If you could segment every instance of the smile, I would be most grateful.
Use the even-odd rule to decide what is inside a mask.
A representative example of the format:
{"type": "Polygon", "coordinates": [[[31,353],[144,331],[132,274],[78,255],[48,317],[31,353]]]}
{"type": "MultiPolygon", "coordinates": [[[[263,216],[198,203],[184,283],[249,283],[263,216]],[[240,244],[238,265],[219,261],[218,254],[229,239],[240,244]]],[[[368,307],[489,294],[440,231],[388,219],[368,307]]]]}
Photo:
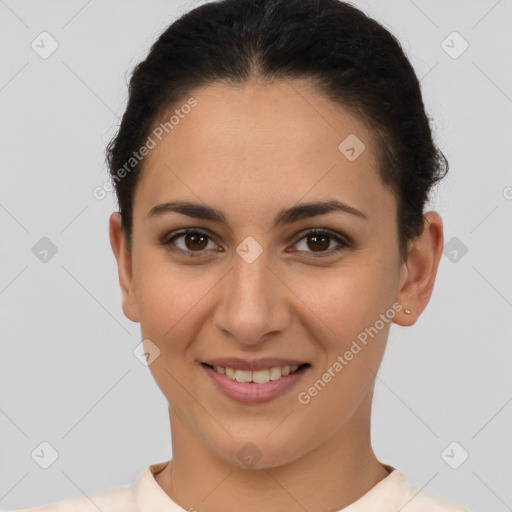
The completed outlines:
{"type": "Polygon", "coordinates": [[[232,363],[233,366],[222,366],[218,364],[210,364],[203,362],[200,365],[203,369],[216,390],[229,399],[244,404],[257,404],[273,400],[284,395],[297,385],[311,369],[311,365],[307,363],[276,366],[263,367],[263,361],[259,361],[257,365],[253,363],[238,364],[232,363]],[[251,365],[260,367],[252,370],[246,368],[251,365]],[[245,367],[245,368],[232,368],[236,365],[245,367]]]}
{"type": "Polygon", "coordinates": [[[307,366],[309,364],[305,363],[304,364],[291,366],[273,367],[256,371],[251,371],[231,368],[227,367],[207,365],[218,374],[223,375],[232,380],[245,383],[254,383],[261,384],[277,380],[284,376],[287,376],[294,373],[303,367],[307,366]]]}

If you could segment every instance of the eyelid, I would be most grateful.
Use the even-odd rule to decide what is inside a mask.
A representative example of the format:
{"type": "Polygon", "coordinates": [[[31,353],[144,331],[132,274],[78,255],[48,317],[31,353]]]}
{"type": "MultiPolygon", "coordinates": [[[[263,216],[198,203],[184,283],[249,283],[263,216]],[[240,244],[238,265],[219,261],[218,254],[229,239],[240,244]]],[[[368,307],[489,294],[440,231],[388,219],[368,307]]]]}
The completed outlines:
{"type": "Polygon", "coordinates": [[[352,245],[353,241],[347,236],[343,234],[327,228],[307,228],[296,235],[298,241],[308,235],[321,234],[327,235],[334,239],[338,240],[340,243],[344,243],[348,245],[352,245]]]}
{"type": "Polygon", "coordinates": [[[342,234],[327,228],[309,228],[302,231],[295,236],[296,240],[293,245],[295,245],[303,239],[309,236],[318,235],[323,235],[335,241],[339,246],[325,251],[321,251],[317,252],[313,251],[297,251],[313,257],[326,257],[334,255],[340,252],[344,249],[353,248],[353,241],[348,237],[342,234]]]}
{"type": "MultiPolygon", "coordinates": [[[[353,247],[353,241],[348,237],[342,234],[326,228],[309,228],[302,231],[291,239],[295,238],[294,246],[300,241],[308,236],[317,235],[323,235],[333,240],[338,244],[337,248],[317,252],[313,251],[297,251],[300,253],[305,253],[317,257],[325,257],[336,254],[342,250],[353,247]]],[[[169,250],[187,255],[193,257],[199,257],[206,253],[206,250],[194,251],[185,251],[175,246],[171,249],[169,245],[172,241],[188,234],[199,234],[205,236],[218,245],[213,235],[206,230],[199,228],[184,228],[184,229],[173,231],[163,236],[160,241],[161,245],[166,246],[169,250]]],[[[290,252],[287,248],[285,252],[290,252]]]]}
{"type": "Polygon", "coordinates": [[[201,228],[184,228],[184,229],[173,231],[164,235],[160,241],[160,244],[164,246],[169,250],[189,256],[194,257],[198,257],[202,256],[207,252],[205,250],[197,251],[187,251],[175,246],[173,248],[169,247],[172,241],[176,239],[187,235],[188,234],[199,234],[204,236],[218,245],[213,235],[207,231],[201,228]]]}

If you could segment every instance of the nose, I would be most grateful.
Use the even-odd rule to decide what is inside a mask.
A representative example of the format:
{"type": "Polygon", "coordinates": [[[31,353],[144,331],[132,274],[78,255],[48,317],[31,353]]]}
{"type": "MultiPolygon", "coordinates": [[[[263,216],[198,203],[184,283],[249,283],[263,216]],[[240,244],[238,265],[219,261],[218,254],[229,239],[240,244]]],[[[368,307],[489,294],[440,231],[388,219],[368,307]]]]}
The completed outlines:
{"type": "Polygon", "coordinates": [[[269,338],[269,334],[275,334],[285,331],[290,323],[290,308],[286,298],[288,289],[277,276],[277,272],[269,267],[267,258],[262,254],[250,264],[236,254],[234,256],[233,266],[223,281],[220,298],[214,314],[214,326],[243,345],[255,345],[269,338]]]}

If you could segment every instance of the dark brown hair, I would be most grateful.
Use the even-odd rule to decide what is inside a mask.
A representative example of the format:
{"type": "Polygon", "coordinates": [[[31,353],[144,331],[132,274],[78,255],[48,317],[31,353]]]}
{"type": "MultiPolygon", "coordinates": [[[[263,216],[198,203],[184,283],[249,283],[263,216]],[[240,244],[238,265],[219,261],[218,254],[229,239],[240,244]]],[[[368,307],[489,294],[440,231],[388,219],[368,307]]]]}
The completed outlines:
{"type": "Polygon", "coordinates": [[[448,172],[448,163],[444,155],[434,144],[417,77],[398,40],[384,27],[351,4],[338,0],[219,0],[201,5],[178,18],[154,42],[146,59],[136,66],[130,79],[128,103],[118,131],[107,147],[107,162],[114,185],[125,232],[131,246],[132,211],[135,188],[144,164],[144,159],[120,180],[118,172],[143,144],[162,114],[191,94],[194,89],[218,81],[240,86],[253,78],[270,82],[280,79],[308,78],[313,80],[320,92],[358,116],[372,131],[375,139],[381,179],[396,193],[400,252],[405,258],[408,242],[422,233],[424,220],[423,213],[431,188],[448,172]]]}

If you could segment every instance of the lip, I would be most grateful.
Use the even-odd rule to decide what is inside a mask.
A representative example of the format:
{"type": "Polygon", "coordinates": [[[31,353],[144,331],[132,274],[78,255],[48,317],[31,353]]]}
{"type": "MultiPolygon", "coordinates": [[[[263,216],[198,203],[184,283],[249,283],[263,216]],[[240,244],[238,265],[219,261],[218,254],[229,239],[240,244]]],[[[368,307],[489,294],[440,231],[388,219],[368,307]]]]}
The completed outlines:
{"type": "MultiPolygon", "coordinates": [[[[310,365],[306,366],[287,376],[283,376],[277,380],[267,382],[261,384],[250,382],[239,382],[217,372],[204,363],[200,363],[201,367],[219,390],[227,397],[235,401],[245,404],[257,404],[271,401],[283,395],[297,385],[304,375],[311,367],[310,365]]],[[[281,364],[276,364],[273,366],[281,366],[281,364]]],[[[216,361],[227,361],[225,359],[216,361]]],[[[223,364],[218,364],[218,366],[223,366],[223,364]]],[[[263,369],[270,367],[266,366],[263,369]]]]}
{"type": "Polygon", "coordinates": [[[234,357],[235,358],[219,358],[203,361],[203,363],[213,366],[220,366],[226,368],[232,368],[236,370],[256,371],[268,369],[272,367],[295,366],[300,366],[303,364],[307,363],[307,361],[279,358],[267,357],[249,361],[234,357]]]}

